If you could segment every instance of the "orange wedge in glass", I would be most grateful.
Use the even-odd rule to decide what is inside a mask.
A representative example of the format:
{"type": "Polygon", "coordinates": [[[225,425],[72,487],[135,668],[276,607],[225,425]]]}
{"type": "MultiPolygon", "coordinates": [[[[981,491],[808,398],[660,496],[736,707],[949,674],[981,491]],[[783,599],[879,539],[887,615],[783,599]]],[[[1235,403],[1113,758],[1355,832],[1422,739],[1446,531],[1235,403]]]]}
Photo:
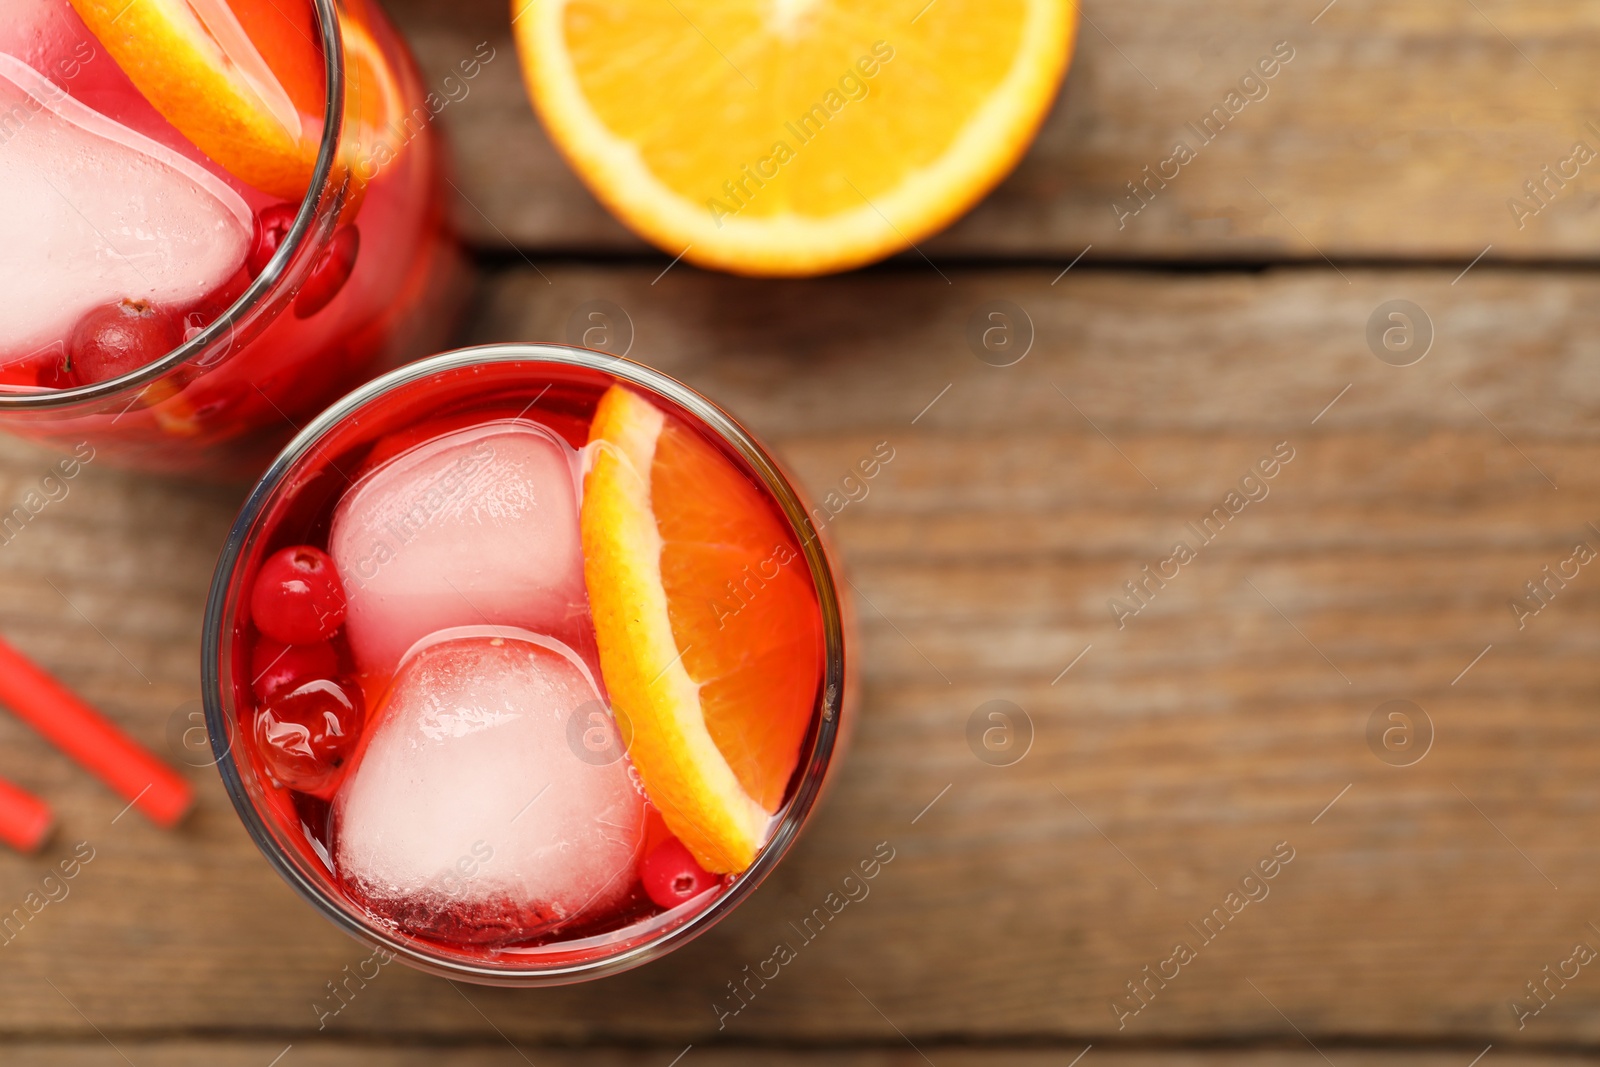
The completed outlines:
{"type": "Polygon", "coordinates": [[[737,873],[753,862],[784,799],[817,705],[822,649],[820,614],[805,557],[773,505],[733,464],[697,433],[632,391],[614,385],[603,397],[590,428],[591,454],[581,511],[585,572],[606,686],[635,767],[667,825],[709,872],[737,873]]]}
{"type": "Polygon", "coordinates": [[[550,136],[599,199],[619,218],[673,257],[744,274],[807,275],[853,267],[904,249],[957,219],[1013,168],[1048,111],[1068,64],[1077,18],[1076,0],[610,0],[511,0],[514,30],[528,90],[550,136]]]}
{"type": "MultiPolygon", "coordinates": [[[[304,197],[315,167],[324,119],[325,81],[320,31],[310,0],[71,0],[72,6],[114,60],[158,112],[216,163],[247,184],[287,201],[304,197]]],[[[369,142],[401,111],[399,90],[371,34],[352,17],[341,16],[347,78],[344,153],[358,187],[368,176],[359,165],[362,140],[369,142]]]]}
{"type": "Polygon", "coordinates": [[[324,99],[323,62],[310,0],[232,0],[71,0],[76,11],[118,65],[158,111],[208,156],[246,183],[285,199],[299,199],[307,188],[316,156],[324,99]]]}

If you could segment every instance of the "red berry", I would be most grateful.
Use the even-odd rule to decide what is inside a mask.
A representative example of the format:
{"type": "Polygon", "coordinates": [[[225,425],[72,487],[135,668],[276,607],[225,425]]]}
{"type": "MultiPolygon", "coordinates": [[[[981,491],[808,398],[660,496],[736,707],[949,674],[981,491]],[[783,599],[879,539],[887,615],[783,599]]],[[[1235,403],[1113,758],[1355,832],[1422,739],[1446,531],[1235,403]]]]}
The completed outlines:
{"type": "Polygon", "coordinates": [[[647,894],[654,903],[665,909],[675,908],[719,883],[718,878],[703,869],[680,840],[670,836],[649,853],[643,863],[641,878],[647,894]]]}
{"type": "Polygon", "coordinates": [[[258,630],[269,639],[292,645],[312,645],[331,637],[343,623],[346,613],[346,600],[333,560],[323,550],[310,546],[295,546],[278,551],[264,563],[255,581],[251,599],[252,618],[258,630]]]}
{"type": "Polygon", "coordinates": [[[246,262],[251,278],[258,277],[277,250],[291,227],[299,209],[299,205],[287,202],[270,205],[255,215],[252,242],[246,262]]]}
{"type": "Polygon", "coordinates": [[[302,319],[311,317],[330,303],[342,288],[353,270],[359,249],[360,240],[357,228],[352,223],[337,230],[296,297],[293,306],[295,316],[302,319]]]}
{"type": "Polygon", "coordinates": [[[330,783],[353,751],[360,735],[364,715],[359,690],[324,679],[305,683],[258,710],[255,721],[255,739],[266,766],[274,778],[285,787],[307,792],[318,790],[330,783]]]}
{"type": "Polygon", "coordinates": [[[58,381],[80,386],[108,380],[136,371],[175,348],[184,340],[183,319],[174,311],[137,299],[125,299],[116,303],[99,306],[84,314],[75,324],[67,340],[64,364],[51,372],[49,382],[41,374],[41,383],[59,386],[58,381]]]}
{"type": "Polygon", "coordinates": [[[338,656],[332,645],[326,642],[309,645],[290,645],[264,638],[254,646],[251,661],[252,688],[258,698],[265,704],[309,681],[334,677],[338,672],[338,656]]]}

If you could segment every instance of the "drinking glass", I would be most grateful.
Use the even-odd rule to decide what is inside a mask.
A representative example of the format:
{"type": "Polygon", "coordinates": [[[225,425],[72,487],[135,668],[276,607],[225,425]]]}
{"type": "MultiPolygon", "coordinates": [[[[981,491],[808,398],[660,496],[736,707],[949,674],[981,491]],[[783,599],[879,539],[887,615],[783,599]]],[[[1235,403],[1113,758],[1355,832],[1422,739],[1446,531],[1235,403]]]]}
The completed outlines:
{"type": "Polygon", "coordinates": [[[346,932],[420,969],[447,977],[488,984],[535,986],[582,981],[628,969],[680,946],[728,914],[775,868],[810,818],[841,741],[841,726],[852,713],[847,682],[844,614],[828,554],[804,502],[771,456],[735,420],[687,386],[643,365],[600,352],[554,345],[506,344],[454,351],[402,367],[354,391],[312,421],[280,454],[251,492],[225,544],[211,590],[204,625],[202,670],[207,727],[223,782],[246,829],[274,868],[312,906],[346,932]],[[327,807],[276,787],[252,751],[247,728],[256,705],[252,691],[250,639],[245,607],[262,562],[284,546],[327,541],[331,512],[376,446],[398,432],[413,435],[426,425],[455,428],[528,415],[583,428],[605,389],[619,382],[694,429],[769,499],[792,534],[819,608],[822,652],[814,705],[794,775],[766,842],[751,866],[721,887],[675,909],[570,940],[488,949],[416,936],[377,921],[340,887],[314,826],[327,818],[327,807]]]}
{"type": "MultiPolygon", "coordinates": [[[[143,471],[224,480],[254,477],[291,435],[334,399],[386,369],[437,348],[459,295],[457,253],[445,221],[441,153],[420,76],[398,33],[370,0],[313,0],[325,75],[324,123],[312,180],[276,252],[231,304],[207,321],[191,316],[187,340],[141,368],[109,380],[56,389],[40,387],[20,360],[0,372],[0,429],[68,452],[88,443],[98,462],[143,471]],[[298,298],[320,263],[358,241],[352,271],[326,304],[298,298]]],[[[251,207],[260,218],[258,193],[247,189],[251,207]]]]}

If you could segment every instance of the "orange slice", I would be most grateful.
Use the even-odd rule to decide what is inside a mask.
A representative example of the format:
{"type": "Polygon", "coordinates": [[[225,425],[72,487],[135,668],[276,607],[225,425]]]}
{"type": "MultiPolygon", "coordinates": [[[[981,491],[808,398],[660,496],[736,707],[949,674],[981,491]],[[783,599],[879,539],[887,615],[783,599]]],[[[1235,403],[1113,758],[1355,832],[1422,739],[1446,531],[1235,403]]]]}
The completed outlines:
{"type": "Polygon", "coordinates": [[[344,125],[341,149],[350,171],[353,188],[358,194],[376,173],[393,161],[426,119],[418,119],[418,113],[428,114],[421,104],[408,115],[404,94],[395,72],[372,33],[353,18],[341,15],[341,23],[347,82],[344,125]]]}
{"type": "MultiPolygon", "coordinates": [[[[325,85],[320,33],[310,0],[70,0],[81,19],[154,108],[198,148],[234,176],[268,194],[293,201],[305,196],[315,166],[323,124],[325,85]]],[[[371,33],[352,17],[340,15],[347,72],[344,153],[359,189],[374,168],[362,165],[381,131],[403,110],[396,80],[371,33]]]]}
{"type": "Polygon", "coordinates": [[[676,0],[512,0],[514,29],[529,93],[551,137],[600,200],[626,223],[668,253],[708,266],[757,275],[806,275],[858,266],[900,250],[944,227],[970,208],[1017,163],[1048,110],[1065,72],[1076,27],[1076,0],[676,0]]]}
{"type": "Polygon", "coordinates": [[[614,385],[602,398],[591,427],[592,453],[581,510],[585,572],[605,682],[633,761],[652,801],[703,868],[720,874],[742,871],[753,861],[783,800],[815,709],[821,671],[820,615],[805,558],[790,531],[761,492],[696,432],[629,390],[614,385]]]}
{"type": "Polygon", "coordinates": [[[275,196],[296,201],[304,195],[315,163],[324,97],[322,61],[315,20],[309,0],[150,0],[72,0],[73,7],[119,66],[156,109],[203,152],[241,180],[275,196]]]}

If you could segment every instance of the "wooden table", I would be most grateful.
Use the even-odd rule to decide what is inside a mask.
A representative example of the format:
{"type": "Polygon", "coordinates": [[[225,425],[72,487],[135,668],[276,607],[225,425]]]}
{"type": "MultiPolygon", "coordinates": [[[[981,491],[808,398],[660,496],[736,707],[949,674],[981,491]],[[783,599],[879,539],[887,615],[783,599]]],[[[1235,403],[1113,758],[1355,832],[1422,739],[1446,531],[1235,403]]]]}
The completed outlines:
{"type": "MultiPolygon", "coordinates": [[[[731,918],[682,952],[617,979],[542,993],[467,988],[390,966],[318,1030],[318,1003],[367,954],[293,897],[248,842],[211,770],[192,769],[202,806],[179,833],[157,832],[8,718],[0,717],[3,772],[54,801],[63,833],[43,857],[0,856],[0,912],[18,903],[79,840],[92,843],[94,861],[0,953],[0,1059],[26,1064],[421,1065],[1063,1065],[1165,1067],[1223,1063],[1456,1066],[1561,1063],[1600,1051],[1600,966],[1582,966],[1573,945],[1600,946],[1600,711],[1600,568],[1567,561],[1600,547],[1600,186],[1591,166],[1537,203],[1522,191],[1581,142],[1600,149],[1600,1],[1358,0],[1091,2],[1067,88],[1035,147],[1014,175],[966,219],[915,254],[858,274],[807,282],[750,282],[669,264],[605,215],[554,155],[525,102],[500,0],[402,0],[395,11],[433,81],[485,39],[497,56],[442,121],[459,157],[459,218],[483,270],[467,339],[566,339],[575,307],[602,298],[628,311],[634,352],[739,412],[822,495],[881,440],[896,457],[834,524],[859,611],[864,700],[848,762],[809,833],[775,877],[731,918]],[[1280,40],[1295,52],[1277,79],[1133,218],[1112,208],[1134,180],[1280,40]],[[896,854],[870,889],[720,1030],[714,1004],[882,841],[896,854]],[[1433,337],[1420,363],[1373,354],[1368,323],[1392,299],[1422,308],[1433,337]],[[979,359],[968,330],[997,300],[1024,311],[1034,340],[1020,363],[979,359]],[[967,740],[975,711],[996,699],[1022,709],[1032,746],[1010,766],[967,740]],[[1514,610],[1546,567],[1577,574],[1514,610]],[[1273,450],[1293,456],[1266,478],[1240,483],[1273,450]]],[[[196,697],[200,613],[214,556],[242,494],[131,478],[94,465],[0,554],[0,630],[158,750],[196,697]]],[[[0,445],[0,502],[19,498],[46,473],[43,452],[0,445]]]]}

